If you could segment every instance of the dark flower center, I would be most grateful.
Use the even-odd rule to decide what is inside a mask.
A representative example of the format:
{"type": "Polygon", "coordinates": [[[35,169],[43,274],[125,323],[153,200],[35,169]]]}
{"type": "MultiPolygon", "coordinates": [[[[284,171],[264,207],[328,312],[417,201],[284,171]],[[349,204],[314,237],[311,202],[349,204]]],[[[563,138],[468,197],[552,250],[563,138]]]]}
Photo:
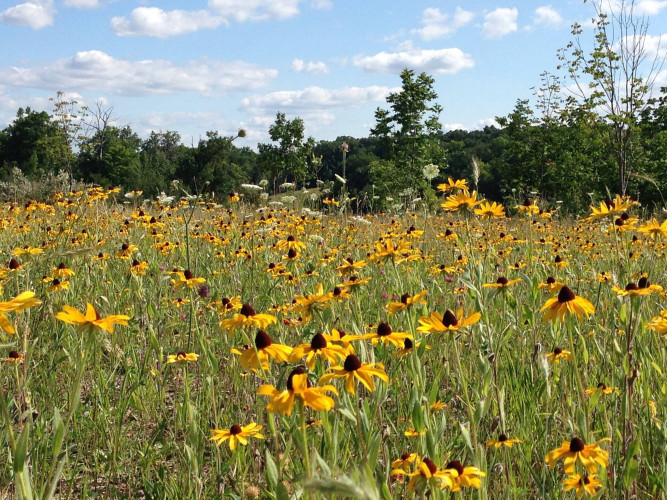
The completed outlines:
{"type": "Polygon", "coordinates": [[[409,295],[411,294],[405,293],[401,296],[400,301],[402,304],[406,304],[408,303],[408,299],[412,296],[409,295]]]}
{"type": "Polygon", "coordinates": [[[633,283],[628,283],[625,288],[626,291],[634,291],[638,289],[638,288],[637,284],[633,283]]]}
{"type": "Polygon", "coordinates": [[[295,237],[292,235],[291,235],[287,237],[287,241],[289,242],[293,242],[295,241],[295,237]]]}
{"type": "Polygon", "coordinates": [[[362,365],[359,359],[353,354],[349,354],[346,358],[344,362],[344,370],[348,372],[352,372],[358,370],[362,365]]]}
{"type": "Polygon", "coordinates": [[[546,281],[547,284],[553,284],[557,281],[551,276],[549,276],[546,281]]]}
{"type": "Polygon", "coordinates": [[[505,434],[500,434],[498,440],[499,442],[503,442],[507,441],[508,438],[507,437],[505,434]]]}
{"type": "Polygon", "coordinates": [[[532,204],[532,200],[531,202],[530,198],[525,198],[524,203],[523,201],[523,206],[528,207],[530,207],[532,204]]]}
{"type": "Polygon", "coordinates": [[[619,218],[618,217],[615,221],[615,225],[620,227],[624,225],[624,223],[623,219],[619,218]]]}
{"type": "Polygon", "coordinates": [[[355,264],[354,263],[353,259],[350,257],[349,257],[345,260],[351,265],[355,264]]]}
{"type": "Polygon", "coordinates": [[[342,292],[342,290],[338,287],[336,286],[333,290],[333,294],[335,297],[340,296],[340,295],[342,292]]]}
{"type": "Polygon", "coordinates": [[[54,278],[52,282],[52,285],[55,286],[59,285],[61,282],[56,278],[54,278]]]}
{"type": "Polygon", "coordinates": [[[134,259],[132,263],[132,266],[135,267],[140,265],[140,262],[136,259],[134,259]]]}
{"type": "Polygon", "coordinates": [[[449,229],[448,228],[445,232],[445,236],[450,236],[452,233],[453,232],[449,229]]]}
{"type": "Polygon", "coordinates": [[[575,437],[571,440],[569,448],[570,452],[580,452],[584,450],[585,449],[585,445],[583,441],[579,438],[575,437]]]}
{"type": "Polygon", "coordinates": [[[15,259],[11,259],[9,263],[9,269],[14,270],[19,269],[20,265],[18,261],[15,259]]]}
{"type": "Polygon", "coordinates": [[[312,338],[310,346],[312,350],[319,350],[323,349],[327,347],[327,341],[324,336],[320,333],[318,333],[312,338]]]}
{"type": "Polygon", "coordinates": [[[570,301],[575,300],[576,296],[572,290],[568,287],[564,285],[560,290],[558,296],[558,302],[561,303],[565,303],[570,301]]]}
{"type": "Polygon", "coordinates": [[[562,262],[562,257],[561,259],[560,255],[557,255],[554,260],[555,263],[559,263],[562,262]]]}
{"type": "Polygon", "coordinates": [[[410,454],[406,452],[405,452],[401,455],[400,459],[404,461],[408,459],[410,456],[410,454]]]}
{"type": "Polygon", "coordinates": [[[104,254],[100,252],[99,254],[98,252],[98,258],[103,258],[104,256],[104,254]]]}
{"type": "Polygon", "coordinates": [[[192,273],[189,269],[184,271],[184,276],[186,280],[189,280],[193,278],[193,274],[192,273]]]}
{"type": "Polygon", "coordinates": [[[121,250],[125,251],[129,249],[129,245],[127,243],[123,243],[121,247],[121,250]]]}
{"type": "Polygon", "coordinates": [[[464,473],[464,468],[460,461],[456,460],[450,462],[446,465],[445,469],[452,469],[456,470],[459,476],[462,476],[464,473]]]}
{"type": "Polygon", "coordinates": [[[496,282],[497,284],[506,285],[507,285],[508,281],[509,280],[505,277],[499,277],[496,282]]]}
{"type": "Polygon", "coordinates": [[[426,457],[422,460],[427,466],[429,470],[432,475],[436,473],[437,471],[437,467],[433,461],[430,458],[426,457]]]}
{"type": "Polygon", "coordinates": [[[637,286],[638,284],[638,288],[642,289],[647,288],[651,285],[647,277],[641,277],[638,281],[637,286]]]}
{"type": "Polygon", "coordinates": [[[392,329],[390,325],[386,322],[382,322],[378,325],[377,330],[377,335],[380,336],[386,336],[391,335],[392,331],[392,329]]]}
{"type": "Polygon", "coordinates": [[[12,350],[11,352],[10,350],[9,357],[11,359],[18,359],[20,358],[20,354],[16,351],[12,350]]]}
{"type": "Polygon", "coordinates": [[[414,346],[413,341],[407,338],[404,341],[404,349],[412,349],[414,346]]]}
{"type": "Polygon", "coordinates": [[[630,217],[628,213],[627,212],[623,212],[620,217],[623,221],[627,221],[630,217]]]}
{"type": "Polygon", "coordinates": [[[268,265],[268,269],[274,269],[276,267],[275,263],[271,263],[268,265]]]}
{"type": "Polygon", "coordinates": [[[242,429],[239,425],[235,424],[231,426],[229,431],[231,435],[237,435],[242,433],[242,429]]]}
{"type": "Polygon", "coordinates": [[[177,353],[177,357],[180,358],[185,358],[187,356],[185,352],[184,351],[180,351],[177,353]]]}
{"type": "Polygon", "coordinates": [[[583,475],[580,479],[580,484],[582,485],[586,485],[590,484],[590,480],[587,475],[583,475]]]}
{"type": "Polygon", "coordinates": [[[67,268],[65,264],[61,262],[58,266],[58,269],[65,269],[67,268]]]}
{"type": "Polygon", "coordinates": [[[255,345],[258,350],[263,349],[272,345],[272,341],[269,335],[263,330],[259,330],[256,335],[255,340],[255,345]]]}
{"type": "MultiPolygon", "coordinates": [[[[289,374],[286,385],[287,390],[292,391],[294,390],[293,383],[293,379],[294,375],[298,375],[305,374],[306,372],[304,368],[300,366],[298,366],[289,374]]],[[[307,387],[310,387],[310,381],[307,380],[307,387]]]]}
{"type": "Polygon", "coordinates": [[[558,355],[562,353],[563,352],[562,348],[558,347],[557,347],[553,349],[553,354],[558,355]]]}
{"type": "Polygon", "coordinates": [[[297,255],[296,249],[290,248],[287,255],[288,257],[288,258],[292,259],[296,257],[297,255]]]}
{"type": "MultiPolygon", "coordinates": [[[[247,304],[243,304],[240,311],[240,314],[249,317],[257,315],[254,309],[251,305],[247,304]]],[[[224,304],[224,299],[223,302],[224,304]]]]}
{"type": "Polygon", "coordinates": [[[606,385],[604,383],[600,382],[597,386],[598,389],[604,390],[606,389],[606,385]]]}
{"type": "Polygon", "coordinates": [[[449,327],[458,325],[458,320],[455,315],[451,310],[447,309],[443,316],[442,323],[445,327],[449,327]]]}

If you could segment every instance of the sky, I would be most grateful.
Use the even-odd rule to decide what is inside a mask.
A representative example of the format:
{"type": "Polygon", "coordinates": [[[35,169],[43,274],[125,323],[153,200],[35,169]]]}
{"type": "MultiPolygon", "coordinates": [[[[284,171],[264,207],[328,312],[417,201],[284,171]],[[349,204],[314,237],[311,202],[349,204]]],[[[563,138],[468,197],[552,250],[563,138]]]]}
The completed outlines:
{"type": "MultiPolygon", "coordinates": [[[[374,125],[374,110],[386,106],[385,96],[400,89],[400,73],[405,67],[434,76],[438,102],[444,110],[440,118],[444,128],[474,130],[494,123],[494,117],[509,115],[518,99],[531,98],[544,70],[558,74],[556,52],[571,40],[571,23],[578,22],[588,29],[594,13],[592,5],[581,0],[536,0],[455,1],[417,0],[97,0],[0,0],[0,111],[0,129],[10,124],[20,106],[53,112],[52,99],[59,90],[79,104],[113,110],[116,126],[128,125],[144,138],[152,131],[179,131],[185,144],[195,144],[210,131],[233,136],[242,127],[248,135],[235,144],[255,148],[258,142],[269,142],[268,131],[278,112],[304,120],[307,135],[319,140],[332,140],[339,136],[365,137],[374,125]]],[[[650,47],[667,47],[667,0],[635,0],[636,12],[650,16],[650,47]]],[[[667,70],[663,70],[658,82],[667,85],[667,70]]]]}

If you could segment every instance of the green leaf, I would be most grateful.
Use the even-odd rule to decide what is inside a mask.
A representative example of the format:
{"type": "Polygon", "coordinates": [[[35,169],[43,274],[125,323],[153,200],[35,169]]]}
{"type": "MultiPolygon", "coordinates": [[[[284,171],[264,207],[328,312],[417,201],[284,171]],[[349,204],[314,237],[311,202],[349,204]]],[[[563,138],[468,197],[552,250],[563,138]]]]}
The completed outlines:
{"type": "Polygon", "coordinates": [[[415,401],[412,411],[412,423],[414,428],[417,432],[421,432],[425,427],[423,411],[419,402],[415,401]]]}
{"type": "Polygon", "coordinates": [[[270,453],[267,448],[265,453],[266,457],[266,474],[267,480],[272,489],[275,488],[278,483],[278,470],[275,462],[272,457],[270,453]]]}
{"type": "Polygon", "coordinates": [[[30,424],[31,423],[27,422],[17,441],[13,467],[16,474],[22,471],[24,467],[28,449],[29,442],[30,428],[30,424]]]}
{"type": "Polygon", "coordinates": [[[469,450],[472,455],[474,455],[474,451],[471,440],[470,434],[468,430],[462,423],[459,424],[462,435],[469,450]]]}
{"type": "Polygon", "coordinates": [[[53,442],[52,447],[52,456],[57,456],[61,449],[64,438],[65,431],[65,427],[58,409],[54,408],[53,424],[54,434],[53,442]]]}

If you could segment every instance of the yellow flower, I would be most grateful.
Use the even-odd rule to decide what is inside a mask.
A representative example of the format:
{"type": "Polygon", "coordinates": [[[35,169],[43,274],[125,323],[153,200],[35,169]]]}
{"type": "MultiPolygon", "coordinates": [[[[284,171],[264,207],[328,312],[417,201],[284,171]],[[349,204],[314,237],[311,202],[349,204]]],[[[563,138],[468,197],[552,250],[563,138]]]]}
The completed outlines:
{"type": "Polygon", "coordinates": [[[615,286],[612,286],[612,290],[620,297],[624,297],[628,296],[632,297],[641,296],[646,296],[650,295],[655,291],[659,292],[662,291],[662,286],[651,284],[645,276],[639,279],[638,284],[632,283],[628,283],[624,289],[619,288],[615,286]]]}
{"type": "Polygon", "coordinates": [[[346,276],[353,273],[356,270],[367,266],[366,261],[357,261],[355,262],[352,258],[348,257],[347,259],[344,259],[342,265],[336,268],[337,272],[338,270],[342,276],[346,276]]]}
{"type": "Polygon", "coordinates": [[[483,200],[477,200],[477,191],[473,191],[472,194],[466,189],[455,195],[450,195],[445,202],[440,205],[446,211],[471,210],[475,207],[483,202],[483,200]]]}
{"type": "Polygon", "coordinates": [[[656,332],[662,335],[667,335],[667,310],[662,310],[659,316],[653,317],[650,322],[646,323],[646,327],[651,330],[656,332]]]}
{"type": "Polygon", "coordinates": [[[428,290],[424,290],[413,297],[406,293],[401,296],[400,302],[390,302],[386,307],[386,308],[391,316],[399,311],[404,311],[408,310],[411,306],[416,305],[424,304],[428,303],[423,298],[428,294],[428,290]]]}
{"type": "Polygon", "coordinates": [[[192,288],[198,286],[206,282],[205,278],[195,278],[189,269],[182,272],[178,271],[175,275],[175,279],[171,279],[171,283],[177,290],[183,287],[192,288]]]}
{"type": "Polygon", "coordinates": [[[284,415],[291,415],[295,401],[298,397],[304,405],[311,408],[316,411],[330,411],[335,405],[335,401],[325,392],[332,392],[337,395],[339,394],[333,385],[327,385],[320,387],[310,387],[308,376],[302,367],[297,367],[292,371],[288,377],[285,390],[281,391],[270,385],[264,385],[260,386],[257,393],[260,395],[268,396],[270,400],[266,408],[270,413],[280,413],[284,415]]]}
{"type": "Polygon", "coordinates": [[[369,259],[374,261],[383,262],[389,259],[391,259],[404,253],[410,252],[410,244],[404,241],[400,241],[396,243],[389,239],[382,242],[378,242],[376,245],[376,252],[370,255],[369,259]]]}
{"type": "Polygon", "coordinates": [[[417,460],[419,460],[419,456],[415,453],[403,453],[399,458],[393,461],[391,465],[393,469],[401,468],[407,464],[413,463],[417,460]]]}
{"type": "Polygon", "coordinates": [[[384,370],[384,365],[380,363],[362,364],[355,354],[349,354],[345,359],[343,366],[335,366],[328,369],[333,373],[326,374],[320,378],[320,383],[325,383],[335,378],[345,378],[345,387],[348,393],[355,394],[355,379],[358,379],[372,393],[375,389],[375,384],[372,377],[375,376],[386,382],[390,381],[384,370]]]}
{"type": "Polygon", "coordinates": [[[417,437],[421,435],[425,435],[426,433],[426,429],[422,429],[421,433],[417,431],[412,427],[411,427],[406,431],[404,432],[404,436],[409,437],[417,437]]]}
{"type": "Polygon", "coordinates": [[[538,206],[529,198],[525,198],[523,204],[515,206],[516,210],[517,208],[521,214],[525,214],[529,216],[539,214],[540,210],[538,206]]]}
{"type": "Polygon", "coordinates": [[[232,425],[229,429],[213,429],[209,441],[215,441],[218,446],[228,440],[230,450],[234,451],[238,443],[244,446],[248,444],[248,438],[263,439],[265,438],[259,431],[264,427],[253,422],[247,425],[242,427],[236,424],[232,425]]]}
{"type": "Polygon", "coordinates": [[[136,259],[134,259],[130,268],[127,272],[127,274],[138,275],[145,275],[146,271],[148,267],[148,263],[144,262],[141,262],[136,259]]]}
{"type": "Polygon", "coordinates": [[[618,387],[607,387],[604,383],[600,382],[596,387],[587,389],[585,391],[586,395],[591,396],[594,394],[608,395],[614,392],[618,393],[619,391],[618,387]]]}
{"type": "Polygon", "coordinates": [[[486,476],[486,473],[477,468],[472,466],[465,467],[457,460],[449,462],[445,467],[444,470],[452,475],[453,484],[450,489],[454,492],[460,491],[463,488],[473,487],[477,489],[481,488],[481,477],[486,476]]]}
{"type": "Polygon", "coordinates": [[[69,281],[61,281],[56,278],[54,278],[51,282],[50,286],[48,287],[48,291],[53,292],[57,292],[65,290],[67,290],[69,286],[69,281]]]}
{"type": "Polygon", "coordinates": [[[66,323],[75,325],[81,329],[89,329],[93,330],[98,328],[113,334],[114,324],[128,326],[127,322],[130,318],[126,315],[110,315],[103,319],[91,304],[87,303],[85,315],[81,313],[72,307],[67,305],[63,306],[63,311],[57,313],[56,318],[66,323]]]}
{"type": "Polygon", "coordinates": [[[510,439],[504,434],[500,434],[497,440],[490,439],[486,441],[486,447],[493,447],[498,450],[501,446],[505,446],[512,449],[514,443],[521,443],[523,440],[515,439],[510,439]]]}
{"type": "Polygon", "coordinates": [[[563,480],[562,484],[564,487],[564,491],[576,490],[575,491],[576,498],[580,498],[582,494],[587,493],[592,496],[596,494],[596,489],[603,487],[601,482],[596,474],[586,475],[587,474],[581,475],[575,474],[563,480]]]}
{"type": "Polygon", "coordinates": [[[451,310],[447,309],[443,315],[435,311],[431,313],[428,317],[423,316],[419,320],[420,325],[416,330],[426,333],[430,333],[448,331],[454,331],[464,327],[478,322],[481,317],[481,313],[477,312],[465,318],[462,310],[460,308],[456,316],[451,310]]]}
{"type": "Polygon", "coordinates": [[[330,292],[324,293],[323,284],[319,282],[316,293],[304,296],[302,295],[296,295],[291,309],[293,313],[301,314],[306,321],[312,318],[313,312],[325,310],[328,303],[332,300],[333,296],[330,292]]]}
{"type": "Polygon", "coordinates": [[[289,235],[286,240],[282,240],[276,243],[274,248],[277,250],[288,250],[293,249],[297,252],[306,248],[306,244],[302,242],[297,241],[293,235],[289,235]]]}
{"type": "Polygon", "coordinates": [[[483,202],[478,208],[474,210],[475,214],[479,215],[482,219],[502,218],[506,216],[503,205],[495,202],[491,203],[487,202],[483,202]]]}
{"type": "Polygon", "coordinates": [[[75,273],[74,271],[68,268],[65,264],[61,262],[57,267],[53,269],[52,274],[56,277],[64,277],[66,278],[74,275],[75,273]]]}
{"type": "Polygon", "coordinates": [[[564,284],[559,292],[557,297],[553,297],[547,300],[545,304],[540,310],[540,312],[547,311],[543,318],[544,321],[551,320],[555,322],[559,320],[562,322],[566,313],[572,314],[576,314],[577,318],[581,319],[583,315],[589,316],[595,312],[595,308],[588,300],[576,295],[564,284]]]}
{"type": "Polygon", "coordinates": [[[558,460],[564,459],[564,469],[566,474],[574,474],[576,460],[581,462],[582,464],[590,474],[596,473],[598,466],[607,467],[608,463],[608,453],[599,447],[600,442],[610,441],[610,438],[605,438],[587,446],[579,437],[573,437],[570,442],[564,441],[560,447],[553,450],[548,453],[545,460],[549,467],[553,468],[558,460]]]}
{"type": "Polygon", "coordinates": [[[185,353],[184,351],[180,351],[174,355],[168,355],[167,360],[168,364],[176,363],[180,363],[195,362],[198,360],[198,355],[194,353],[185,353]]]}
{"type": "Polygon", "coordinates": [[[410,334],[406,332],[394,332],[391,327],[387,322],[382,322],[378,324],[376,332],[362,335],[355,338],[355,340],[367,339],[371,339],[373,345],[377,345],[378,342],[382,342],[385,345],[391,344],[397,347],[403,347],[405,340],[413,340],[414,337],[410,334]]]}
{"type": "Polygon", "coordinates": [[[410,478],[408,485],[408,489],[413,492],[426,490],[424,489],[430,485],[437,488],[442,489],[453,486],[452,472],[439,469],[432,460],[426,457],[422,459],[416,456],[415,465],[415,470],[412,472],[408,472],[402,469],[393,469],[390,474],[393,476],[405,476],[410,478]]]}
{"type": "Polygon", "coordinates": [[[637,228],[638,231],[647,234],[654,239],[657,237],[667,238],[667,219],[660,224],[654,217],[652,220],[644,225],[637,228]]]}
{"type": "Polygon", "coordinates": [[[506,288],[512,285],[522,281],[522,279],[509,280],[505,277],[502,276],[497,279],[495,283],[488,283],[481,285],[485,288],[506,288]]]}
{"type": "Polygon", "coordinates": [[[15,334],[16,332],[14,327],[5,313],[6,312],[14,311],[19,313],[23,310],[41,304],[41,300],[34,297],[34,292],[24,292],[9,301],[5,302],[0,302],[0,329],[9,334],[15,334]]]}
{"type": "Polygon", "coordinates": [[[269,325],[277,322],[277,317],[267,314],[260,314],[256,313],[253,307],[248,304],[243,304],[238,314],[236,314],[231,318],[222,320],[220,323],[222,329],[232,335],[236,328],[253,328],[266,329],[269,325]]]}
{"type": "Polygon", "coordinates": [[[558,364],[564,360],[571,360],[573,355],[570,351],[563,349],[557,346],[552,352],[544,355],[544,358],[548,360],[554,364],[558,364]]]}
{"type": "Polygon", "coordinates": [[[7,358],[4,358],[0,359],[1,362],[12,364],[18,364],[22,363],[24,359],[24,355],[23,354],[13,350],[11,350],[7,358]]]}
{"type": "Polygon", "coordinates": [[[327,339],[328,336],[318,333],[312,339],[310,344],[301,344],[293,349],[289,358],[290,362],[294,363],[306,356],[306,364],[310,370],[314,370],[317,357],[321,357],[327,360],[330,364],[334,364],[346,357],[348,353],[348,349],[334,344],[330,344],[327,339]]]}
{"type": "Polygon", "coordinates": [[[232,353],[241,355],[239,359],[241,366],[248,370],[252,369],[255,370],[259,369],[261,362],[262,370],[269,370],[269,359],[273,359],[277,362],[287,362],[292,349],[291,347],[280,344],[275,344],[267,333],[260,329],[255,336],[255,347],[248,348],[242,353],[235,349],[232,349],[232,353]]]}
{"type": "Polygon", "coordinates": [[[556,280],[550,275],[545,281],[538,284],[538,289],[546,288],[548,292],[552,294],[556,293],[560,291],[564,284],[556,280]]]}
{"type": "Polygon", "coordinates": [[[467,180],[463,179],[457,180],[455,181],[450,177],[446,183],[438,184],[437,189],[445,193],[451,191],[458,189],[461,190],[468,190],[467,180]]]}

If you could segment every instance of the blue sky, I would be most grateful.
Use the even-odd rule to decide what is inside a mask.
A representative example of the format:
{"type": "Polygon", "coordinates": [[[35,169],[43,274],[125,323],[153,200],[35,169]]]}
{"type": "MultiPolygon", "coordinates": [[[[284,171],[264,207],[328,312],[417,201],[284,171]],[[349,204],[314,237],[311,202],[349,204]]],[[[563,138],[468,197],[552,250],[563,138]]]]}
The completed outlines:
{"type": "MultiPolygon", "coordinates": [[[[374,123],[374,109],[385,104],[386,95],[400,86],[399,72],[405,67],[433,75],[443,112],[440,118],[446,129],[476,129],[492,123],[494,117],[509,114],[518,98],[530,98],[543,70],[557,73],[556,50],[568,44],[572,22],[586,23],[594,14],[593,7],[578,0],[542,1],[516,0],[454,2],[429,0],[40,0],[0,0],[0,87],[0,128],[9,124],[20,106],[52,111],[50,100],[59,90],[89,106],[113,107],[116,125],[129,125],[143,137],[153,130],[177,130],[185,143],[197,142],[210,129],[229,136],[242,127],[249,133],[240,145],[252,146],[268,140],[267,130],[278,111],[305,119],[306,133],[318,139],[333,139],[339,135],[366,136],[374,123]]],[[[667,0],[636,0],[636,10],[651,16],[649,34],[654,45],[661,39],[667,48],[667,0]]],[[[665,70],[658,82],[667,85],[665,70]]]]}

